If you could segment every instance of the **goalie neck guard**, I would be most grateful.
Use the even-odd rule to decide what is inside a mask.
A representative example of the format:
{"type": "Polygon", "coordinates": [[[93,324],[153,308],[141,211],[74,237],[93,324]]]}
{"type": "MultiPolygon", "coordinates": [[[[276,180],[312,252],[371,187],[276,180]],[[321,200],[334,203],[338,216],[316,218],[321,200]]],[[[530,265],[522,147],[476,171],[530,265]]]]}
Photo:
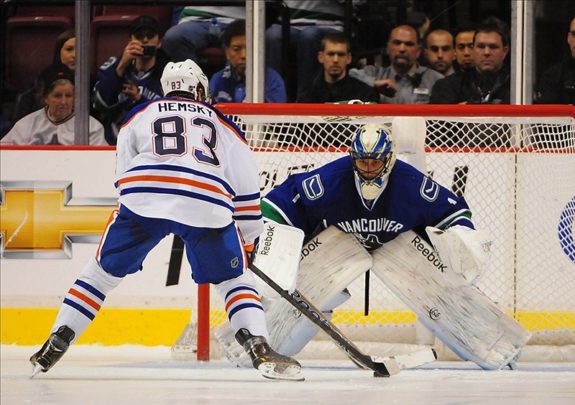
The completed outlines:
{"type": "Polygon", "coordinates": [[[388,178],[395,163],[396,157],[396,149],[391,135],[391,131],[389,127],[378,124],[365,124],[356,133],[349,152],[353,162],[354,172],[357,188],[364,200],[369,204],[379,196],[386,187],[388,178]]]}
{"type": "Polygon", "coordinates": [[[196,63],[189,59],[182,62],[171,62],[166,65],[163,71],[161,79],[161,85],[165,96],[180,96],[193,99],[199,101],[210,102],[211,97],[209,91],[209,82],[206,76],[200,67],[196,63]]]}

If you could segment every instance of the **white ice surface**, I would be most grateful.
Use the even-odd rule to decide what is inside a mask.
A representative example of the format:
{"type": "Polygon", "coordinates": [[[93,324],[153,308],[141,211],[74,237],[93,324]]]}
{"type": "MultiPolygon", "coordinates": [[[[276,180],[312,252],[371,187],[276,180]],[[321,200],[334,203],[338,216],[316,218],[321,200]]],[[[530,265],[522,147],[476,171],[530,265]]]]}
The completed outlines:
{"type": "Polygon", "coordinates": [[[39,347],[27,347],[1,345],[1,404],[100,404],[104,405],[185,404],[366,404],[503,404],[534,405],[575,404],[575,363],[519,363],[518,370],[482,371],[472,364],[461,362],[435,362],[416,370],[406,370],[390,378],[373,378],[371,372],[358,369],[350,361],[302,361],[306,382],[288,382],[265,380],[255,369],[238,369],[223,359],[207,363],[172,361],[168,347],[149,348],[134,346],[107,347],[103,346],[73,346],[57,365],[47,373],[41,373],[33,379],[29,378],[32,368],[27,359],[39,347]]]}

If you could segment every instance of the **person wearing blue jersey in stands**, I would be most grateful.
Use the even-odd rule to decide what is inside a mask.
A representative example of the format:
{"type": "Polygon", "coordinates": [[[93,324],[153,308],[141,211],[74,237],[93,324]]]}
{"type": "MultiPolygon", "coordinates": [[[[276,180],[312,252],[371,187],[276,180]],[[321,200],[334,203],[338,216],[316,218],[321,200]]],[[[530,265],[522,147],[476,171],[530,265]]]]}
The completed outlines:
{"type": "Polygon", "coordinates": [[[106,132],[106,138],[109,143],[115,144],[120,123],[131,108],[162,96],[162,91],[160,81],[161,74],[168,61],[167,57],[161,49],[161,28],[159,23],[155,18],[148,16],[139,16],[132,24],[128,41],[120,56],[111,56],[97,71],[97,81],[93,90],[92,102],[94,110],[98,112],[100,120],[104,125],[106,132]]]}
{"type": "MultiPolygon", "coordinates": [[[[245,20],[235,20],[227,26],[223,36],[226,56],[228,61],[226,67],[213,75],[210,81],[210,89],[215,103],[220,102],[243,102],[246,94],[246,70],[247,66],[246,43],[246,33],[245,20]]],[[[277,71],[266,67],[265,76],[264,101],[270,103],[283,103],[287,102],[287,95],[284,81],[277,71]]]]}

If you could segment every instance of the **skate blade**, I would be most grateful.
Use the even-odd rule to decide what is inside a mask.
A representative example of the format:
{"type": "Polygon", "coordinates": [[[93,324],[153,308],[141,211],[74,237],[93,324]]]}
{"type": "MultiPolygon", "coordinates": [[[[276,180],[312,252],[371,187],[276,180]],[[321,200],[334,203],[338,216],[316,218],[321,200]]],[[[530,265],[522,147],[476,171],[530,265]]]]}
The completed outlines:
{"type": "Polygon", "coordinates": [[[31,373],[30,379],[33,379],[39,372],[43,370],[42,366],[39,364],[37,364],[33,366],[32,375],[31,373]]]}
{"type": "Polygon", "coordinates": [[[262,374],[265,378],[277,380],[299,381],[303,381],[306,379],[301,372],[301,367],[296,365],[290,365],[286,366],[272,362],[262,363],[258,368],[258,369],[262,374]]]}

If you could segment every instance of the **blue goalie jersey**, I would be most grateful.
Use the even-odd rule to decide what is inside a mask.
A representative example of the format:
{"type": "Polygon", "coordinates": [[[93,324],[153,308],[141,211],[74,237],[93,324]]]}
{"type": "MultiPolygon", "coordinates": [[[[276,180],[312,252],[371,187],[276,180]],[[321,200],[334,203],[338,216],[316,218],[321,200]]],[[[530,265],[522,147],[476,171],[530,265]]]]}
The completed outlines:
{"type": "Polygon", "coordinates": [[[390,174],[387,186],[380,196],[370,206],[366,204],[356,186],[351,156],[346,156],[307,173],[295,174],[291,176],[265,196],[262,203],[262,210],[265,216],[302,229],[308,238],[332,224],[345,232],[354,234],[368,250],[372,250],[393,239],[400,233],[413,230],[422,234],[426,226],[432,226],[443,229],[456,225],[474,228],[469,207],[464,200],[405,162],[397,160],[390,174]]]}

